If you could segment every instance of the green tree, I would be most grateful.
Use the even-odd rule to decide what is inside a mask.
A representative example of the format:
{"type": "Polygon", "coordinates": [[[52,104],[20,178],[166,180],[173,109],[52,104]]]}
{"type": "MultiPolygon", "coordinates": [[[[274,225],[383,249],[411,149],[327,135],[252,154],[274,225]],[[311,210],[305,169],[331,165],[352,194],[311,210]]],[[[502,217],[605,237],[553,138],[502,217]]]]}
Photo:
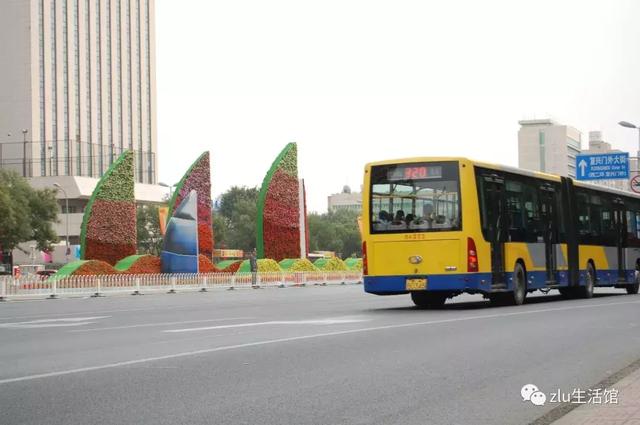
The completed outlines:
{"type": "Polygon", "coordinates": [[[313,251],[333,251],[339,254],[344,258],[354,255],[361,256],[361,239],[357,223],[358,212],[342,210],[321,214],[309,214],[308,221],[310,233],[310,249],[313,251]]]}
{"type": "Polygon", "coordinates": [[[56,191],[52,189],[37,190],[32,188],[23,177],[12,171],[0,170],[0,247],[5,250],[14,250],[21,242],[35,241],[39,250],[47,250],[51,248],[51,244],[57,242],[58,238],[53,228],[53,223],[57,222],[58,204],[56,198],[56,191]]]}
{"type": "Polygon", "coordinates": [[[221,195],[219,209],[214,215],[214,233],[217,247],[225,247],[231,249],[240,249],[249,251],[255,248],[258,188],[254,188],[240,187],[234,186],[221,195]]]}
{"type": "Polygon", "coordinates": [[[163,239],[161,234],[159,217],[158,206],[153,205],[137,204],[137,228],[138,252],[141,253],[155,255],[159,255],[162,248],[163,239]]]}

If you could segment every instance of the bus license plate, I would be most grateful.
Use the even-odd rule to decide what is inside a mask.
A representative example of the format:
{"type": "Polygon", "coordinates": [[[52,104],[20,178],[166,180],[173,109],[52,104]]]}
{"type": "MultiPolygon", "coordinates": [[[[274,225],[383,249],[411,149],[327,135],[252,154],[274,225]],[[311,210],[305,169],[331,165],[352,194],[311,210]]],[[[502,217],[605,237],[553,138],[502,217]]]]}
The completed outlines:
{"type": "Polygon", "coordinates": [[[427,288],[427,279],[425,278],[420,278],[416,279],[407,279],[406,282],[406,290],[410,291],[413,290],[426,290],[427,288]]]}

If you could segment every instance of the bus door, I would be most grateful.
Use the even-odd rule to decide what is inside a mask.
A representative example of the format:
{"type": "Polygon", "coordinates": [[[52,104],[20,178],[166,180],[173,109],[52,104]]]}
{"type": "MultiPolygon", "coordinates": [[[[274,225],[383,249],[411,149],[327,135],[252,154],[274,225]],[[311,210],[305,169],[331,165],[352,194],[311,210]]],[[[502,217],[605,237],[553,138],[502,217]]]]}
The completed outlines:
{"type": "Polygon", "coordinates": [[[626,208],[622,199],[616,197],[613,201],[613,216],[614,232],[616,237],[617,259],[617,273],[618,271],[617,281],[626,283],[627,279],[626,278],[625,263],[626,265],[625,256],[625,251],[627,236],[627,227],[626,208]]]}
{"type": "Polygon", "coordinates": [[[546,278],[546,284],[548,286],[557,284],[557,255],[562,255],[557,244],[558,238],[559,215],[557,209],[557,194],[555,188],[550,184],[546,183],[540,186],[540,209],[542,233],[544,243],[546,278]]]}
{"type": "Polygon", "coordinates": [[[492,284],[494,288],[502,288],[506,289],[505,272],[505,260],[504,245],[506,238],[508,227],[506,210],[506,203],[504,182],[504,178],[495,174],[485,174],[483,177],[483,189],[484,193],[486,217],[487,222],[485,223],[491,247],[492,284]]]}

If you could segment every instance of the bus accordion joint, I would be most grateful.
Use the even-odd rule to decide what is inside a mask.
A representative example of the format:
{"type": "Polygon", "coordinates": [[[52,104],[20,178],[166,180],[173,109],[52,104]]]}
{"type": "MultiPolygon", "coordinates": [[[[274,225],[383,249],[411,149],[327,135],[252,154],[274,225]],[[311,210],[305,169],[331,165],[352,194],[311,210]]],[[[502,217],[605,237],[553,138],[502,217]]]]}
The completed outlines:
{"type": "Polygon", "coordinates": [[[474,241],[471,237],[467,237],[467,272],[479,272],[479,267],[476,246],[474,241]]]}

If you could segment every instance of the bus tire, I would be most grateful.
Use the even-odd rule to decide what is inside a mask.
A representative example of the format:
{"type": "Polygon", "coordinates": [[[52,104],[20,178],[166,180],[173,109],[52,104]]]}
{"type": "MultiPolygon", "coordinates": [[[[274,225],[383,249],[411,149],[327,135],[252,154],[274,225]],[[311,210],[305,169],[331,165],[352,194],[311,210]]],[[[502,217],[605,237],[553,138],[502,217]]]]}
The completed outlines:
{"type": "Polygon", "coordinates": [[[411,298],[415,305],[419,308],[435,308],[442,307],[445,303],[447,298],[447,294],[438,293],[430,292],[411,292],[411,298]]]}
{"type": "Polygon", "coordinates": [[[630,285],[626,286],[626,290],[627,294],[632,294],[630,295],[637,294],[638,294],[640,288],[640,284],[638,280],[636,280],[635,283],[630,285]]]}
{"type": "Polygon", "coordinates": [[[585,285],[577,288],[578,297],[581,298],[589,299],[593,297],[593,293],[596,280],[596,275],[594,267],[590,261],[587,265],[587,269],[586,280],[585,285]]]}
{"type": "Polygon", "coordinates": [[[508,305],[522,305],[526,297],[527,292],[526,277],[526,273],[522,264],[518,262],[515,265],[513,275],[513,291],[509,293],[504,294],[508,305]]]}

